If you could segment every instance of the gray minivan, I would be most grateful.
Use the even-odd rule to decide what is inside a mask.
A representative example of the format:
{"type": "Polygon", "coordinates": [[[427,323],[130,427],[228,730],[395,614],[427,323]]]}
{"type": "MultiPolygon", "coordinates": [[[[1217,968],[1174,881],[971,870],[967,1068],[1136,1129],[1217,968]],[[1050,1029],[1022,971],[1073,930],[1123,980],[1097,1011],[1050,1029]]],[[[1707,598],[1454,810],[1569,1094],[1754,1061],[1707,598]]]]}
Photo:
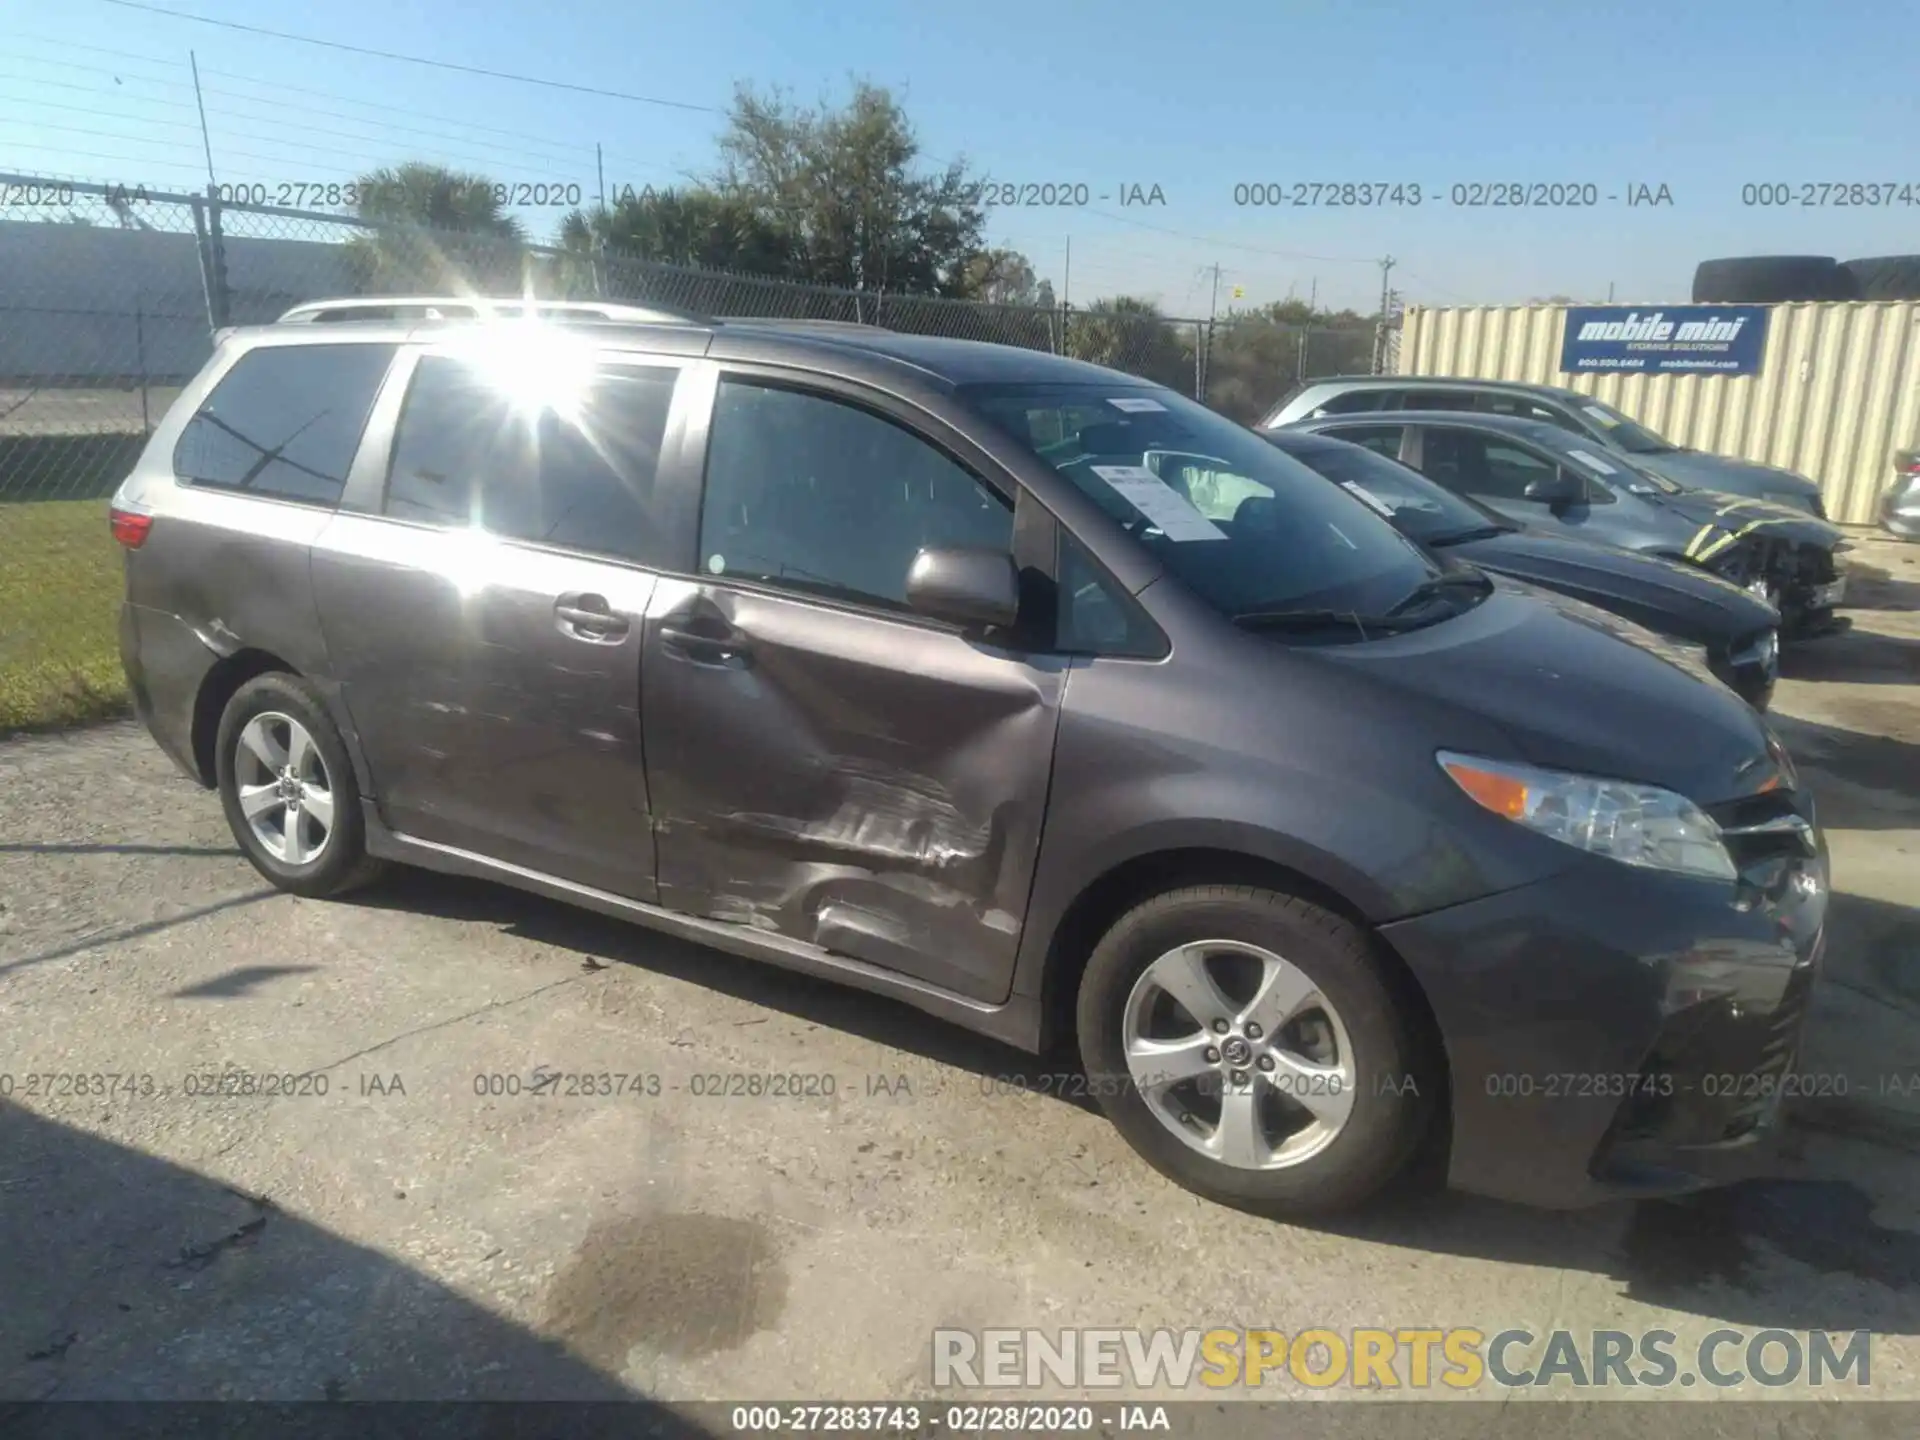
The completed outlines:
{"type": "Polygon", "coordinates": [[[1443,561],[1253,433],[1160,386],[1045,353],[848,326],[620,315],[323,316],[229,333],[162,423],[111,508],[127,567],[121,650],[139,713],[164,751],[218,797],[248,859],[274,884],[303,896],[345,895],[393,861],[491,879],[746,956],[868,989],[1027,1049],[1076,1044],[1086,1088],[1148,1162],[1198,1193],[1274,1214],[1356,1205],[1432,1155],[1460,1187],[1547,1205],[1680,1190],[1750,1170],[1764,1147],[1821,953],[1828,873],[1811,800],[1766,724],[1683,649],[1591,607],[1443,561]],[[1145,457],[1172,449],[1218,459],[1201,503],[1158,480],[1145,457]]]}

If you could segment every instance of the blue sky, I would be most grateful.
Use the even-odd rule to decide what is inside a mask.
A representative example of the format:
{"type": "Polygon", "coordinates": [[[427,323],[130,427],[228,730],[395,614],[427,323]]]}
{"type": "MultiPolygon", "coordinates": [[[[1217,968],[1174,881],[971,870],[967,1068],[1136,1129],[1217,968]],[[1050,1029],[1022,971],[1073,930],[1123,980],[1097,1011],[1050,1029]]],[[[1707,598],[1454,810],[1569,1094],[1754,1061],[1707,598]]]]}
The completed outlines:
{"type": "MultiPolygon", "coordinates": [[[[1557,293],[1597,299],[1684,301],[1694,263],[1715,254],[1802,252],[1854,256],[1920,250],[1920,11],[1911,0],[1851,0],[1843,7],[1762,0],[1612,0],[1606,5],[1503,0],[1445,7],[1415,0],[1193,0],[975,0],[956,6],[862,0],[729,0],[723,4],[604,0],[346,0],[300,9],[222,0],[152,0],[170,16],[99,0],[0,0],[0,169],[188,190],[206,183],[187,54],[198,53],[216,175],[224,181],[322,184],[407,158],[439,159],[514,182],[596,185],[594,144],[603,146],[607,186],[666,184],[707,166],[735,82],[788,89],[797,100],[841,99],[856,75],[894,88],[916,123],[930,160],[961,156],[999,180],[1088,186],[1085,207],[998,207],[989,230],[1079,302],[1118,292],[1153,295],[1173,314],[1207,314],[1218,265],[1220,308],[1299,295],[1370,310],[1381,280],[1377,257],[1394,256],[1393,284],[1410,304],[1503,302],[1557,293]],[[1420,184],[1424,203],[1351,210],[1236,207],[1235,185],[1318,181],[1420,184]],[[1875,181],[1910,187],[1914,204],[1876,209],[1743,206],[1743,183],[1875,181]],[[674,108],[378,59],[176,18],[187,14],[702,107],[674,108]],[[1494,181],[1593,183],[1602,200],[1595,209],[1488,209],[1446,204],[1452,186],[1494,181]],[[1160,186],[1165,205],[1120,205],[1120,188],[1160,186]],[[1667,185],[1672,205],[1627,207],[1627,192],[1667,185]]],[[[563,209],[522,211],[533,233],[549,231],[563,209]]]]}

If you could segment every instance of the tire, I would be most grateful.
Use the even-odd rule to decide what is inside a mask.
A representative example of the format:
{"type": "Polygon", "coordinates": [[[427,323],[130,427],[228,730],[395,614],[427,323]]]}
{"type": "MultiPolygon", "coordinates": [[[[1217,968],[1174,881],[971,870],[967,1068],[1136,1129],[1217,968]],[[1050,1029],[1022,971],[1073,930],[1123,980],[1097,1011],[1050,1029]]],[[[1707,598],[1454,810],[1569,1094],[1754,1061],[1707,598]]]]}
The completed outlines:
{"type": "Polygon", "coordinates": [[[1854,299],[1857,281],[1830,256],[1750,256],[1703,261],[1697,267],[1692,289],[1694,303],[1742,303],[1755,304],[1854,299]]]}
{"type": "Polygon", "coordinates": [[[1844,262],[1841,268],[1854,278],[1859,299],[1871,301],[1920,300],[1920,254],[1857,259],[1844,262]]]}
{"type": "Polygon", "coordinates": [[[287,673],[268,673],[249,681],[233,694],[222,715],[215,742],[217,788],[233,835],[255,868],[279,889],[311,898],[335,897],[372,881],[385,867],[365,851],[365,829],[360,794],[345,744],[321,701],[307,683],[287,673]],[[285,792],[275,770],[250,742],[263,730],[269,747],[279,746],[278,760],[302,759],[300,797],[296,802],[298,848],[287,845],[285,792]],[[259,829],[246,811],[243,791],[257,796],[270,787],[275,793],[259,813],[259,829]],[[299,726],[308,744],[291,744],[289,725],[299,726]],[[327,796],[329,821],[322,827],[319,796],[327,796]],[[280,834],[280,854],[260,829],[280,834]]]}
{"type": "Polygon", "coordinates": [[[1082,1062],[1100,1104],[1121,1134],[1155,1168],[1189,1190],[1230,1206],[1282,1218],[1351,1210],[1384,1191],[1409,1168],[1427,1134],[1441,1077],[1363,930],[1323,908],[1281,892],[1246,886],[1192,886],[1153,897],[1129,912],[1098,943],[1080,980],[1076,1015],[1082,1062]],[[1247,1103],[1236,1113],[1279,1118],[1283,1124],[1257,1123],[1260,1147],[1242,1151],[1243,1164],[1222,1159],[1225,1076],[1210,1067],[1197,1084],[1214,1086],[1211,1097],[1193,1086],[1145,1085],[1128,1063],[1127,1038],[1154,1040],[1164,1028],[1193,1036],[1166,1042],[1180,1046],[1191,1062],[1240,1060],[1253,1093],[1271,1095],[1282,1079],[1293,1085],[1309,1083],[1297,1071],[1262,1072],[1274,1052],[1299,1049],[1302,1023],[1338,1045],[1333,1047],[1353,1078],[1349,1109],[1329,1140],[1327,1125],[1310,1124],[1279,1144],[1268,1147],[1269,1136],[1320,1112],[1277,1097],[1247,1103]],[[1247,946],[1279,958],[1330,1008],[1269,1033],[1261,1029],[1252,1063],[1225,1048],[1254,1036],[1245,1026],[1251,986],[1245,982],[1265,961],[1229,950],[1201,962],[1218,976],[1244,969],[1242,984],[1207,993],[1239,1011],[1217,1049],[1196,1054],[1196,1011],[1169,1007],[1150,975],[1172,951],[1204,941],[1211,947],[1247,946]],[[1176,1112],[1192,1106],[1191,1125],[1180,1126],[1176,1112]],[[1252,1168],[1245,1156],[1262,1156],[1267,1168],[1252,1168]]]}

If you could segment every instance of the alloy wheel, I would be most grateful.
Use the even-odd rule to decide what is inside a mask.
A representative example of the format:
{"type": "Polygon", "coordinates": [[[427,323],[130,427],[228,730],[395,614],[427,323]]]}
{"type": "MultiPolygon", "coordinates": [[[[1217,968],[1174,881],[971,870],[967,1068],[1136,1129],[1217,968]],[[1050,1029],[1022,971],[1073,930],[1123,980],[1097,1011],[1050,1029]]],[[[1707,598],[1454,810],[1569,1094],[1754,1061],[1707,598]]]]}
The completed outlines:
{"type": "Polygon", "coordinates": [[[1190,1149],[1235,1169],[1272,1170],[1298,1165],[1324,1150],[1345,1128],[1355,1100],[1356,1066],[1346,1027],[1330,1001],[1301,969],[1268,949],[1238,941],[1212,940],[1184,944],[1158,957],[1140,975],[1127,998],[1122,1035],[1130,1078],[1152,1114],[1190,1149]]]}
{"type": "Polygon", "coordinates": [[[284,713],[269,711],[253,716],[240,731],[234,751],[234,780],[239,806],[256,840],[269,855],[287,865],[307,865],[317,860],[329,845],[335,818],[333,792],[326,764],[310,732],[299,721],[284,713]]]}

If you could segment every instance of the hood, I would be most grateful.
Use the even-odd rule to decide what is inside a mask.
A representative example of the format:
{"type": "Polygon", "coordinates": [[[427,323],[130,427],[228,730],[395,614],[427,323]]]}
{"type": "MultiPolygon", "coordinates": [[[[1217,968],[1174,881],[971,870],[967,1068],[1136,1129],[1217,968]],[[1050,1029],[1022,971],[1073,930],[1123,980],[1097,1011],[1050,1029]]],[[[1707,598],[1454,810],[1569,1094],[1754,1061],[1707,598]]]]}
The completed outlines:
{"type": "Polygon", "coordinates": [[[1764,533],[1766,537],[1829,550],[1845,537],[1838,528],[1794,507],[1741,495],[1694,488],[1674,495],[1656,493],[1635,495],[1656,511],[1673,514],[1696,526],[1711,526],[1730,533],[1764,533]]]}
{"type": "Polygon", "coordinates": [[[1703,570],[1677,562],[1529,528],[1445,547],[1445,552],[1492,572],[1528,582],[1616,614],[1663,635],[1705,646],[1729,646],[1779,624],[1779,614],[1760,597],[1703,570]]]}
{"type": "Polygon", "coordinates": [[[1690,488],[1712,489],[1745,496],[1778,495],[1795,497],[1804,504],[1819,498],[1821,491],[1814,481],[1789,470],[1703,451],[1686,450],[1630,455],[1633,463],[1690,488]]]}
{"type": "Polygon", "coordinates": [[[1442,704],[1486,719],[1510,738],[1516,758],[1548,767],[1663,786],[1706,806],[1746,793],[1756,759],[1766,759],[1768,734],[1759,718],[1735,693],[1715,680],[1694,651],[1582,602],[1498,579],[1495,593],[1466,614],[1406,634],[1315,652],[1327,662],[1361,672],[1412,706],[1442,704]]]}

